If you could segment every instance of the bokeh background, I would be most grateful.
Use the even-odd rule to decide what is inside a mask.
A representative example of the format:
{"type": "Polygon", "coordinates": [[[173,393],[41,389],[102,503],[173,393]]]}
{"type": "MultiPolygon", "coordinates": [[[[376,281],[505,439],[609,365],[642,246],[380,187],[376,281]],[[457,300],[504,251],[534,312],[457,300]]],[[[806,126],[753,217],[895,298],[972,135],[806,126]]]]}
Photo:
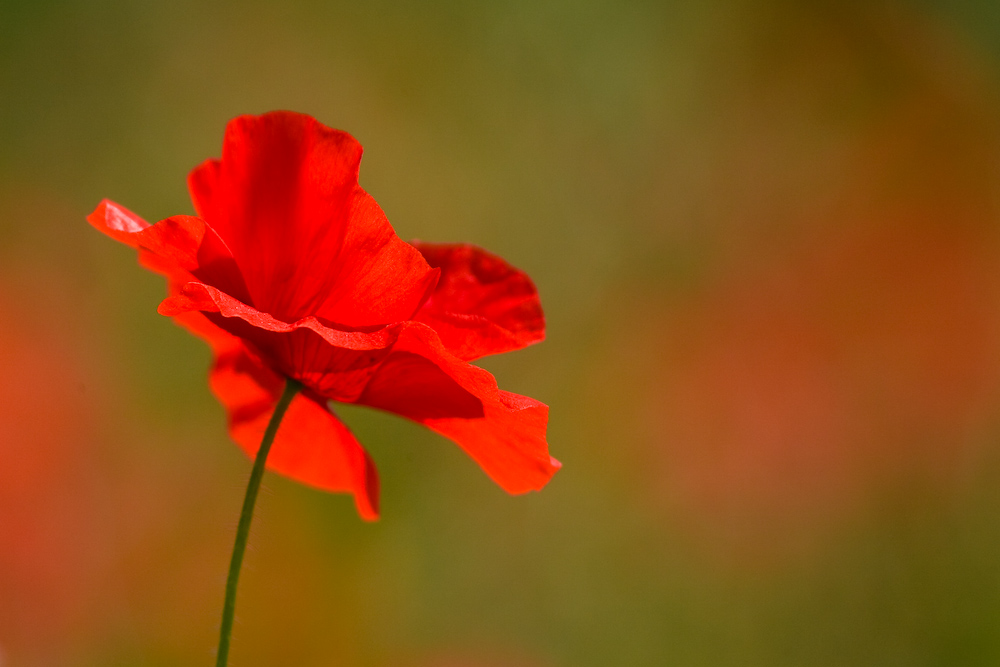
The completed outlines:
{"type": "Polygon", "coordinates": [[[184,180],[190,167],[219,153],[224,123],[235,115],[282,108],[303,111],[355,135],[367,148],[361,178],[403,238],[477,242],[528,271],[538,284],[549,320],[546,343],[483,363],[506,388],[551,404],[550,447],[565,466],[542,493],[509,498],[450,442],[391,415],[345,407],[343,414],[380,465],[384,518],[364,524],[349,500],[268,476],[240,589],[233,666],[536,667],[702,665],[994,665],[1000,658],[1000,8],[987,0],[937,2],[518,0],[499,2],[164,2],[0,0],[0,666],[212,665],[224,579],[249,463],[227,439],[222,411],[206,388],[207,347],[156,313],[163,281],[136,266],[134,253],[94,232],[83,220],[103,196],[113,198],[151,220],[191,211],[184,180]]]}

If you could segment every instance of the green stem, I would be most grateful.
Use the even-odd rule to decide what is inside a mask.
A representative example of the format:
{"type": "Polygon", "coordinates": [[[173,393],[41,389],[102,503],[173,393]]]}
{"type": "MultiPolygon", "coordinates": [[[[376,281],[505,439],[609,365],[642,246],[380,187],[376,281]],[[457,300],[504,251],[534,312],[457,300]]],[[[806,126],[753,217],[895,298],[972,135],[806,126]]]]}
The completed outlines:
{"type": "Polygon", "coordinates": [[[265,466],[265,462],[283,417],[294,396],[301,390],[302,386],[298,381],[289,378],[267,427],[252,469],[237,529],[236,538],[227,579],[216,667],[227,667],[231,632],[234,619],[236,594],[239,576],[248,538],[254,507],[265,466]]]}

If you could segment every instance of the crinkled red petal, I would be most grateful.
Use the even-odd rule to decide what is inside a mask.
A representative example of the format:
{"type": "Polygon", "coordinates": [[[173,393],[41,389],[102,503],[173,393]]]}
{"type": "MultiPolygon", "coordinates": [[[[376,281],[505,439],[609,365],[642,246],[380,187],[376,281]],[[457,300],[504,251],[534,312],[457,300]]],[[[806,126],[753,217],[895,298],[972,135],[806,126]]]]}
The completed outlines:
{"type": "MultiPolygon", "coordinates": [[[[267,460],[268,469],[308,485],[327,491],[353,493],[360,516],[372,521],[378,517],[379,485],[374,463],[344,424],[323,405],[305,393],[299,393],[293,400],[283,418],[267,460]]],[[[217,356],[210,375],[210,387],[227,410],[230,435],[251,459],[256,455],[268,423],[281,394],[284,380],[262,363],[241,344],[217,356]]]]}
{"type": "Polygon", "coordinates": [[[164,300],[158,309],[161,314],[171,316],[194,311],[201,312],[219,327],[246,341],[274,368],[300,381],[318,394],[340,401],[351,402],[355,400],[391,347],[405,323],[392,324],[372,331],[346,331],[330,327],[311,316],[290,324],[282,322],[204,283],[190,282],[182,287],[178,293],[164,300]]]}
{"type": "Polygon", "coordinates": [[[438,275],[413,247],[399,239],[376,202],[357,184],[362,148],[349,134],[324,126],[309,116],[288,112],[275,112],[259,116],[240,116],[227,125],[221,160],[208,160],[189,175],[189,186],[196,210],[226,241],[242,271],[250,296],[245,301],[283,321],[296,321],[310,314],[352,329],[410,319],[434,287],[438,275]]]}
{"type": "Polygon", "coordinates": [[[499,257],[475,246],[464,244],[432,244],[414,241],[414,245],[432,267],[440,268],[442,273],[434,291],[413,319],[429,324],[437,332],[446,348],[456,356],[467,361],[488,355],[519,349],[544,339],[545,322],[537,290],[527,274],[511,266],[499,257]]]}
{"type": "Polygon", "coordinates": [[[390,411],[418,422],[453,440],[473,458],[495,482],[507,491],[514,494],[541,489],[562,465],[548,454],[546,438],[548,407],[533,399],[499,390],[492,374],[459,359],[446,350],[434,331],[425,325],[411,321],[400,333],[392,349],[371,379],[357,402],[390,411]]]}

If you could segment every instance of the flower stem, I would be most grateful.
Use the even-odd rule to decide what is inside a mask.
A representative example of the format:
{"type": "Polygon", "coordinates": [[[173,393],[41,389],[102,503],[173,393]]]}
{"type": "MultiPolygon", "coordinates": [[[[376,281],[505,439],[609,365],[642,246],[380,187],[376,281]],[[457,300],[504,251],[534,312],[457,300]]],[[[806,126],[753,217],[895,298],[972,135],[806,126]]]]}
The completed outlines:
{"type": "Polygon", "coordinates": [[[265,467],[265,462],[283,417],[294,396],[301,390],[302,385],[295,380],[288,378],[284,389],[266,429],[252,469],[239,521],[227,579],[216,667],[227,667],[231,632],[234,619],[236,593],[242,562],[248,539],[255,503],[265,467]]]}

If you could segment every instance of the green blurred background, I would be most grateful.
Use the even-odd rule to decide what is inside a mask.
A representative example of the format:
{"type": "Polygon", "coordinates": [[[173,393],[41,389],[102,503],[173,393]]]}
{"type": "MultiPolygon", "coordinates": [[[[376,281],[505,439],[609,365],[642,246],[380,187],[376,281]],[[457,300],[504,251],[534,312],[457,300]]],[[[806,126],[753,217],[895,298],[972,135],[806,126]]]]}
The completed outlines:
{"type": "Polygon", "coordinates": [[[225,435],[224,415],[206,387],[207,347],[156,313],[163,281],[136,266],[134,253],[94,232],[83,220],[103,196],[113,198],[150,220],[191,211],[184,180],[190,167],[219,153],[224,125],[231,116],[283,108],[305,112],[355,135],[366,148],[361,178],[403,238],[474,242],[500,254],[536,279],[549,321],[545,344],[483,362],[505,388],[551,404],[550,447],[565,466],[542,493],[509,498],[450,442],[393,416],[355,408],[342,412],[379,464],[384,518],[366,525],[348,499],[267,477],[241,587],[231,664],[438,667],[560,667],[620,665],[994,665],[1000,660],[1000,9],[991,2],[561,2],[157,2],[0,0],[0,666],[212,665],[227,561],[249,464],[225,435]]]}

